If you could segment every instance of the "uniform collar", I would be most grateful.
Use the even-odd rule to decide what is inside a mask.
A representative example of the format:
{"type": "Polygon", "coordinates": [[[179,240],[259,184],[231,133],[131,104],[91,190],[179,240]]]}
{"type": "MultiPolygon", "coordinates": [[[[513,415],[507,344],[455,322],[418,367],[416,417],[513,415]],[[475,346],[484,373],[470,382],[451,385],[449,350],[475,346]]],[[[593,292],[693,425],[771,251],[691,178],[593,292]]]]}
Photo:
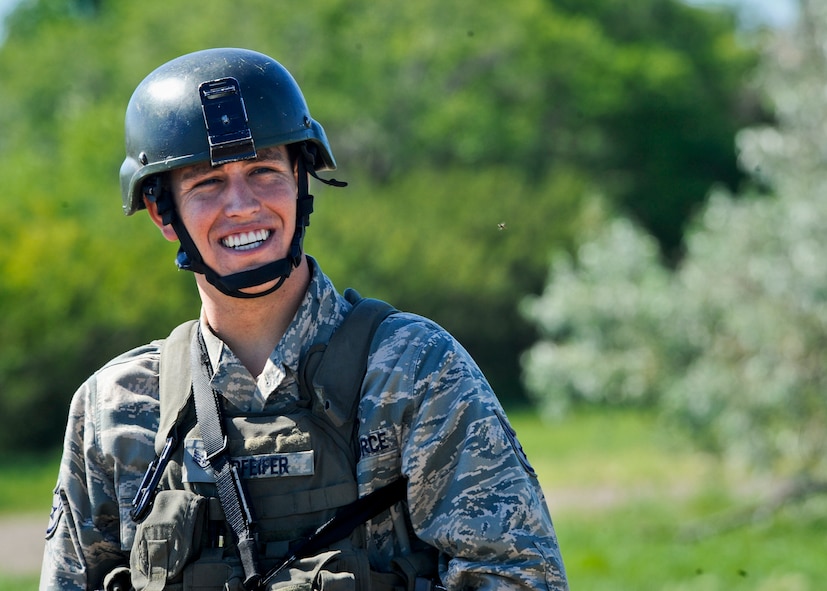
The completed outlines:
{"type": "Polygon", "coordinates": [[[300,357],[316,344],[327,342],[335,329],[339,326],[349,305],[336,291],[330,279],[323,273],[315,260],[308,256],[311,273],[311,280],[304,298],[288,328],[272,352],[260,376],[254,378],[230,349],[209,327],[202,311],[201,326],[211,364],[214,369],[211,385],[219,391],[238,409],[245,412],[262,411],[275,392],[292,400],[298,397],[298,386],[296,379],[300,357]]]}

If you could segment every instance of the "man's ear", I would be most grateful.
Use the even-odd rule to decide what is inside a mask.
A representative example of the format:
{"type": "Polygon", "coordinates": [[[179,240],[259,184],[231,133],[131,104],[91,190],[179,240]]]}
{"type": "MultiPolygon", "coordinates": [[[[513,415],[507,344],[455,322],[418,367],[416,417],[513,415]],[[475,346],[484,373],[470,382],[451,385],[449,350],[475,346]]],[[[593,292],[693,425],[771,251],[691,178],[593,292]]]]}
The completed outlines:
{"type": "Polygon", "coordinates": [[[165,225],[162,220],[162,216],[158,213],[158,207],[156,202],[148,199],[144,194],[143,198],[146,209],[154,224],[158,227],[165,238],[169,241],[173,242],[178,241],[177,234],[171,225],[165,225]]]}
{"type": "MultiPolygon", "coordinates": [[[[298,158],[303,156],[299,155],[298,153],[294,159],[293,157],[293,165],[294,179],[296,183],[296,184],[298,188],[299,170],[298,158]]],[[[307,180],[309,183],[309,178],[307,180]]],[[[310,176],[308,175],[306,174],[306,176],[310,176]]]]}

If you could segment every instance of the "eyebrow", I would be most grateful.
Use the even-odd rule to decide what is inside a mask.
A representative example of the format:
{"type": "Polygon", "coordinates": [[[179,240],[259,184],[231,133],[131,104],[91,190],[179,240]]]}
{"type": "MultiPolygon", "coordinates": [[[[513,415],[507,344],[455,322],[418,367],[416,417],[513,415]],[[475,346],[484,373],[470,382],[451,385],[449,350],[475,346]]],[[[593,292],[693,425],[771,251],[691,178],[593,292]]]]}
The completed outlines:
{"type": "MultiPolygon", "coordinates": [[[[185,181],[207,174],[214,169],[223,167],[224,164],[214,167],[205,161],[201,163],[194,164],[182,170],[180,180],[185,181]]],[[[285,151],[279,149],[279,147],[270,147],[259,151],[257,156],[253,161],[264,162],[272,161],[284,163],[289,163],[289,159],[285,151]]]]}

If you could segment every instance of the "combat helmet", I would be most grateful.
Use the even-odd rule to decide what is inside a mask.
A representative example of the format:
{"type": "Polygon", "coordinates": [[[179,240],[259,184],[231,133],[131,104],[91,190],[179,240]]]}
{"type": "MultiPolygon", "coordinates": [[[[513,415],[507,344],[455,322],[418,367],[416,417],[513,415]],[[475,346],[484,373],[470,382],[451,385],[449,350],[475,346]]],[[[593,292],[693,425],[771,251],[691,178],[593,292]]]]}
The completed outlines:
{"type": "MultiPolygon", "coordinates": [[[[180,268],[204,274],[209,281],[224,293],[238,297],[258,297],[276,290],[300,261],[304,231],[312,211],[312,195],[308,194],[306,172],[317,178],[316,171],[335,170],[336,164],[322,126],[312,118],[300,88],[290,73],[278,62],[266,55],[246,49],[218,48],[199,51],[179,57],[157,68],[139,84],[128,103],[125,119],[126,156],[119,171],[124,213],[130,215],[144,207],[143,195],[157,202],[165,224],[173,225],[181,244],[176,262],[180,268]],[[300,166],[296,230],[288,257],[256,269],[221,277],[206,265],[176,212],[164,174],[174,169],[204,162],[217,166],[231,162],[255,158],[260,149],[287,144],[300,166]],[[280,279],[273,289],[253,296],[240,290],[275,280],[280,279]]],[[[319,179],[328,184],[344,186],[339,181],[319,179]]]]}

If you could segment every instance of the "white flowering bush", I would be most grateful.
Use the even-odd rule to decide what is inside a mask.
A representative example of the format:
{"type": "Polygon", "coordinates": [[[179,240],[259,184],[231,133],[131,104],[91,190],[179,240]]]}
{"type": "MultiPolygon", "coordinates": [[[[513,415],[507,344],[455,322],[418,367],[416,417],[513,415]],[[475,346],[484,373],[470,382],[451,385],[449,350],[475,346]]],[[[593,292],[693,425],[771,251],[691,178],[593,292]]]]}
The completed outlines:
{"type": "Polygon", "coordinates": [[[583,247],[576,258],[555,260],[543,295],[525,302],[523,311],[539,328],[543,337],[523,358],[526,385],[549,415],[560,415],[576,400],[651,405],[688,428],[702,445],[812,488],[827,482],[827,4],[803,1],[801,27],[772,43],[760,80],[776,111],[776,125],[742,131],[737,142],[743,165],[771,195],[746,192],[736,198],[716,190],[687,235],[685,256],[677,270],[668,270],[660,263],[652,240],[626,221],[616,221],[583,247]]]}
{"type": "Polygon", "coordinates": [[[523,302],[523,312],[535,321],[543,336],[542,340],[527,352],[524,359],[524,376],[528,390],[535,394],[542,410],[553,417],[562,416],[574,400],[605,401],[617,404],[647,404],[654,401],[664,378],[663,357],[658,350],[664,343],[658,333],[669,312],[671,284],[668,272],[660,266],[658,248],[654,240],[622,218],[610,223],[603,233],[581,247],[576,257],[559,257],[553,262],[551,272],[553,279],[541,296],[523,302]]]}

